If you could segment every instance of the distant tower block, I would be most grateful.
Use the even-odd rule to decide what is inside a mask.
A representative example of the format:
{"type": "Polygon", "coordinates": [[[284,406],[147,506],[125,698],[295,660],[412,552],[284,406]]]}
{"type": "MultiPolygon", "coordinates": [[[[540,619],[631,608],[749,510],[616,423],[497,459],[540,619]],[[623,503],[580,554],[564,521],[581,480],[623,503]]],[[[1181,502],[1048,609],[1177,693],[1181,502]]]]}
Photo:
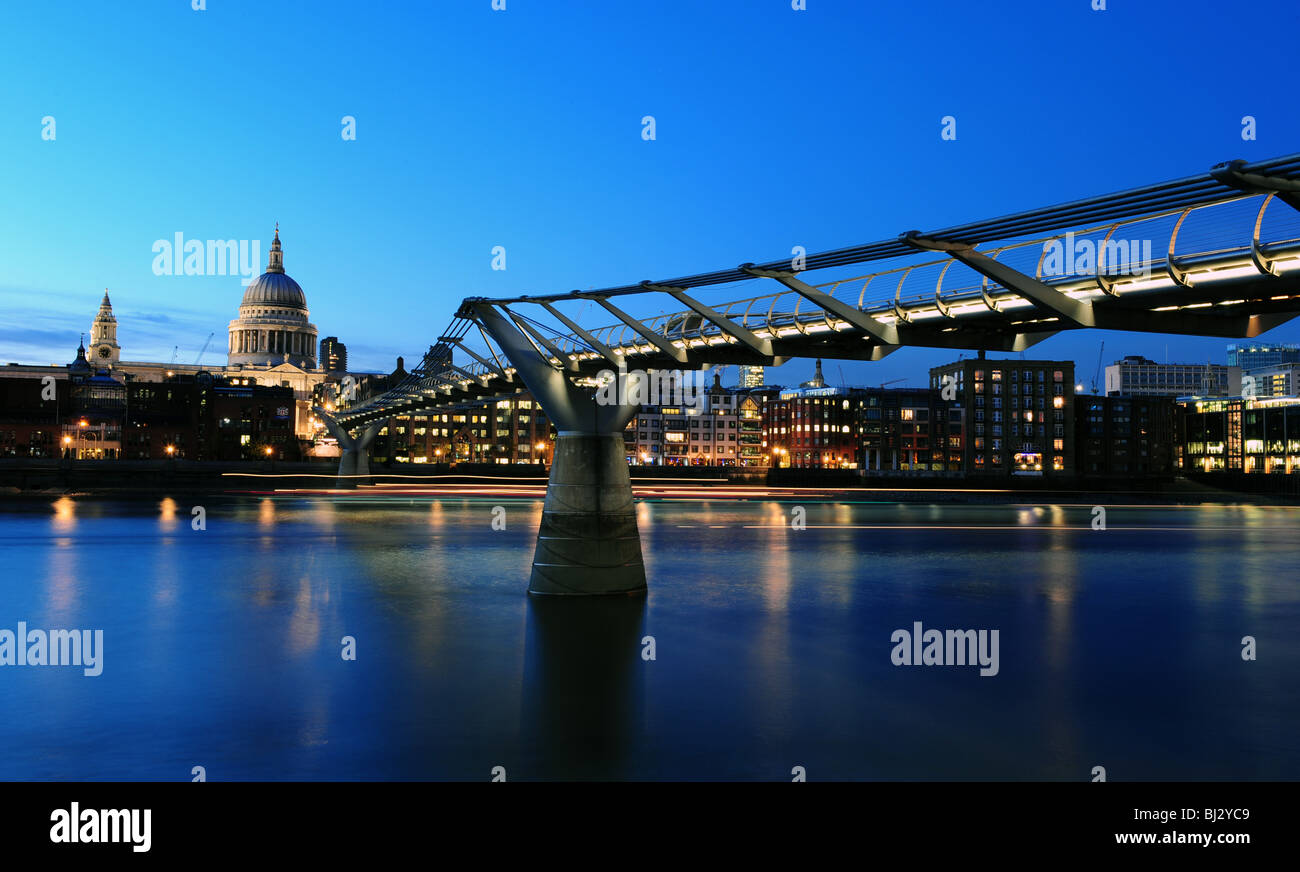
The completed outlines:
{"type": "Polygon", "coordinates": [[[742,388],[751,388],[762,387],[765,382],[765,374],[764,367],[760,366],[739,366],[739,382],[738,386],[742,388]]]}
{"type": "Polygon", "coordinates": [[[339,341],[337,337],[332,336],[321,339],[319,359],[321,367],[326,371],[332,373],[344,373],[348,371],[347,350],[346,345],[339,341]]]}

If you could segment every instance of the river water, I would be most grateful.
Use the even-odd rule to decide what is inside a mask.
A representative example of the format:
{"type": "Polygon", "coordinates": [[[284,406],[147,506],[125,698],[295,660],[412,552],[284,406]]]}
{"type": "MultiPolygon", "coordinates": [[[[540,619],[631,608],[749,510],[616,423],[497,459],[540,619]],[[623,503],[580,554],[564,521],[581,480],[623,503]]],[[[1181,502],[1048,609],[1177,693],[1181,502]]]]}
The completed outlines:
{"type": "Polygon", "coordinates": [[[193,529],[192,503],[184,499],[129,501],[70,498],[0,502],[0,628],[102,629],[102,674],[71,666],[0,666],[0,779],[190,780],[199,766],[209,780],[490,779],[500,766],[508,779],[791,779],[798,766],[808,779],[1090,779],[1099,765],[1110,779],[1300,779],[1300,595],[1296,507],[1111,507],[1103,530],[1093,529],[1092,506],[829,503],[805,505],[807,529],[791,529],[795,505],[776,502],[641,502],[638,509],[651,593],[643,599],[539,600],[525,594],[541,503],[530,499],[263,497],[207,498],[205,530],[193,529]],[[998,630],[998,672],[983,677],[978,666],[895,666],[893,633],[922,628],[998,630]],[[493,530],[493,506],[505,507],[506,530],[493,530]],[[1242,659],[1244,636],[1255,638],[1255,660],[1242,659]],[[344,636],[354,640],[355,659],[344,659],[344,636]]]}

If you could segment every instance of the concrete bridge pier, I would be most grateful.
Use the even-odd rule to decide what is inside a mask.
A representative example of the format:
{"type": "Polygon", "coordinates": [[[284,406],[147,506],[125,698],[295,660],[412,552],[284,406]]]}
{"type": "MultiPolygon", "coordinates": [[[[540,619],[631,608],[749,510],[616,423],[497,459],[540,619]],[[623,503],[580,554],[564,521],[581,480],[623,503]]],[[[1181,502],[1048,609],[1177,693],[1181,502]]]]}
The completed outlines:
{"type": "Polygon", "coordinates": [[[647,590],[638,528],[622,429],[615,433],[560,433],[557,438],[528,592],[542,595],[637,594],[647,590]]]}
{"type": "MultiPolygon", "coordinates": [[[[607,403],[592,388],[577,387],[538,354],[525,336],[487,302],[475,310],[558,431],[529,586],[530,594],[563,596],[644,594],[647,588],[623,431],[640,406],[619,402],[634,391],[616,391],[607,403]]],[[[630,382],[640,375],[628,374],[630,382]]]]}
{"type": "Polygon", "coordinates": [[[338,441],[341,453],[335,485],[336,488],[355,488],[358,480],[355,476],[369,475],[369,449],[376,435],[383,426],[383,421],[376,421],[364,426],[355,436],[337,422],[334,417],[318,406],[313,409],[322,419],[331,435],[338,441]]]}

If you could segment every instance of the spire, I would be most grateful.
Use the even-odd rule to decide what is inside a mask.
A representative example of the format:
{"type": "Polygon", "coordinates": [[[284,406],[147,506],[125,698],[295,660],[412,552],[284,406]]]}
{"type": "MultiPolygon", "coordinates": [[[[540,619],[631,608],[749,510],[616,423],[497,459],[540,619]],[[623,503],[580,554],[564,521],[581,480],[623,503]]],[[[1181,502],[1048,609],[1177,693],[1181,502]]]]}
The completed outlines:
{"type": "MultiPolygon", "coordinates": [[[[95,321],[116,321],[112,310],[112,306],[107,289],[106,289],[102,300],[95,321]]],[[[94,342],[94,337],[92,331],[92,342],[94,342]]]]}
{"type": "Polygon", "coordinates": [[[278,222],[276,222],[275,229],[275,235],[270,249],[267,273],[284,273],[282,249],[278,234],[278,222]]]}
{"type": "Polygon", "coordinates": [[[86,356],[86,352],[84,344],[84,333],[82,333],[75,359],[69,366],[70,371],[78,374],[82,374],[90,371],[90,366],[86,356]]]}

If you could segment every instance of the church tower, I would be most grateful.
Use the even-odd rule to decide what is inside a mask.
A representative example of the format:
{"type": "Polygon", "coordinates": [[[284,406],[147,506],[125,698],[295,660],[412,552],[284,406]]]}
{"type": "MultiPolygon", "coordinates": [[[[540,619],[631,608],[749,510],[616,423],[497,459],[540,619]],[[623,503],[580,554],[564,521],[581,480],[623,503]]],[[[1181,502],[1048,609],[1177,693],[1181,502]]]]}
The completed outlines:
{"type": "Polygon", "coordinates": [[[822,371],[822,359],[816,358],[815,373],[812,379],[801,384],[800,387],[805,388],[823,388],[827,386],[822,371]]]}
{"type": "Polygon", "coordinates": [[[106,290],[98,312],[91,326],[90,361],[92,366],[103,368],[111,368],[120,362],[120,350],[116,335],[116,322],[108,294],[106,290]]]}

